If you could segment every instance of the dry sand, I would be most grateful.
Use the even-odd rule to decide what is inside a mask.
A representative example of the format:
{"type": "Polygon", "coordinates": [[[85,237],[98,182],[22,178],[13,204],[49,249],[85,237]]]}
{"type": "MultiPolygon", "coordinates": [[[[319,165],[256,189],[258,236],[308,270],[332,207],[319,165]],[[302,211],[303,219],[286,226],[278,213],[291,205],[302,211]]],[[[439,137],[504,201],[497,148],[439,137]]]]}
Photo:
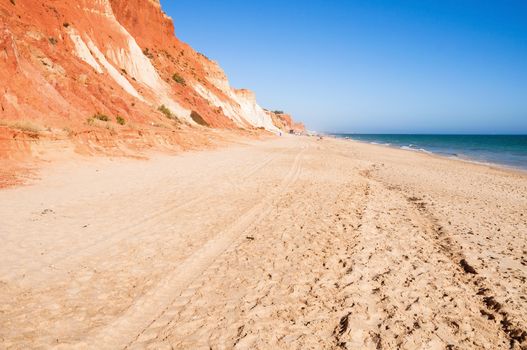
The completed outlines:
{"type": "Polygon", "coordinates": [[[509,349],[527,348],[527,174],[344,140],[287,137],[212,151],[186,153],[181,156],[159,156],[147,161],[115,159],[77,160],[49,167],[34,185],[0,190],[0,348],[173,349],[509,349]]]}

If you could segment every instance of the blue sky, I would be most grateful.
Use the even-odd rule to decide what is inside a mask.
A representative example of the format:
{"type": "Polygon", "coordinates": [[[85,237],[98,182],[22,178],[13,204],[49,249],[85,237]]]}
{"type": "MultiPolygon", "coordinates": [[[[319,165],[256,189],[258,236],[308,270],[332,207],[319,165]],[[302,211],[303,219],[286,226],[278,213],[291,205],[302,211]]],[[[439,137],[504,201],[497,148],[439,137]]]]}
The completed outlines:
{"type": "Polygon", "coordinates": [[[253,89],[257,94],[258,101],[264,108],[285,110],[306,123],[310,129],[323,131],[382,133],[527,133],[527,1],[499,0],[421,0],[417,1],[343,0],[254,0],[161,0],[164,9],[174,20],[177,37],[221,64],[234,87],[253,89]]]}

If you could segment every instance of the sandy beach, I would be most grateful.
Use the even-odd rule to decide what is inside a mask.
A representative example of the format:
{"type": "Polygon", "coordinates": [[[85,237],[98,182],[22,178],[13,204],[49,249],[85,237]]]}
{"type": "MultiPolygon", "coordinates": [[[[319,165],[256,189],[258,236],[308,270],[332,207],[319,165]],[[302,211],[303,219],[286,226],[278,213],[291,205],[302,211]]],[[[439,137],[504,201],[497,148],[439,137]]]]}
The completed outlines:
{"type": "Polygon", "coordinates": [[[457,349],[527,349],[527,174],[402,150],[344,140],[297,137],[283,137],[174,156],[157,155],[148,160],[113,158],[80,158],[47,166],[32,184],[0,190],[0,349],[52,348],[67,349],[457,349]]]}

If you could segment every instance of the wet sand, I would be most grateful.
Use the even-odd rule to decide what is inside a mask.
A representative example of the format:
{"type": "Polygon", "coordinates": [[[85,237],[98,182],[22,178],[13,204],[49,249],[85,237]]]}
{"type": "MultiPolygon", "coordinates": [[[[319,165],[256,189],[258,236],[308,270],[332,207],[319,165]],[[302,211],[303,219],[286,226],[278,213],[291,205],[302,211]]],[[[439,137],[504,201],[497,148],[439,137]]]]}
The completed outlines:
{"type": "Polygon", "coordinates": [[[210,151],[185,153],[179,156],[157,156],[147,161],[116,159],[77,159],[47,167],[35,184],[0,190],[0,348],[173,349],[335,349],[527,349],[527,174],[401,150],[343,140],[287,137],[210,151]]]}

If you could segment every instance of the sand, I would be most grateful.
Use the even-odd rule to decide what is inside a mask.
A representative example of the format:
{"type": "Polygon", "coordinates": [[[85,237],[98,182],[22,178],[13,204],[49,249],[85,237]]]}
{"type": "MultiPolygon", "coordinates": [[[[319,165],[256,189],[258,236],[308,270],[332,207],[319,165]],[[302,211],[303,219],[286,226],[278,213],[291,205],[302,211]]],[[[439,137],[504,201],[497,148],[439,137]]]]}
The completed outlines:
{"type": "Polygon", "coordinates": [[[401,150],[341,140],[300,137],[285,137],[201,152],[190,152],[177,156],[158,155],[146,161],[117,158],[78,158],[46,167],[34,184],[0,190],[0,348],[155,349],[512,349],[527,348],[527,174],[401,150]]]}

